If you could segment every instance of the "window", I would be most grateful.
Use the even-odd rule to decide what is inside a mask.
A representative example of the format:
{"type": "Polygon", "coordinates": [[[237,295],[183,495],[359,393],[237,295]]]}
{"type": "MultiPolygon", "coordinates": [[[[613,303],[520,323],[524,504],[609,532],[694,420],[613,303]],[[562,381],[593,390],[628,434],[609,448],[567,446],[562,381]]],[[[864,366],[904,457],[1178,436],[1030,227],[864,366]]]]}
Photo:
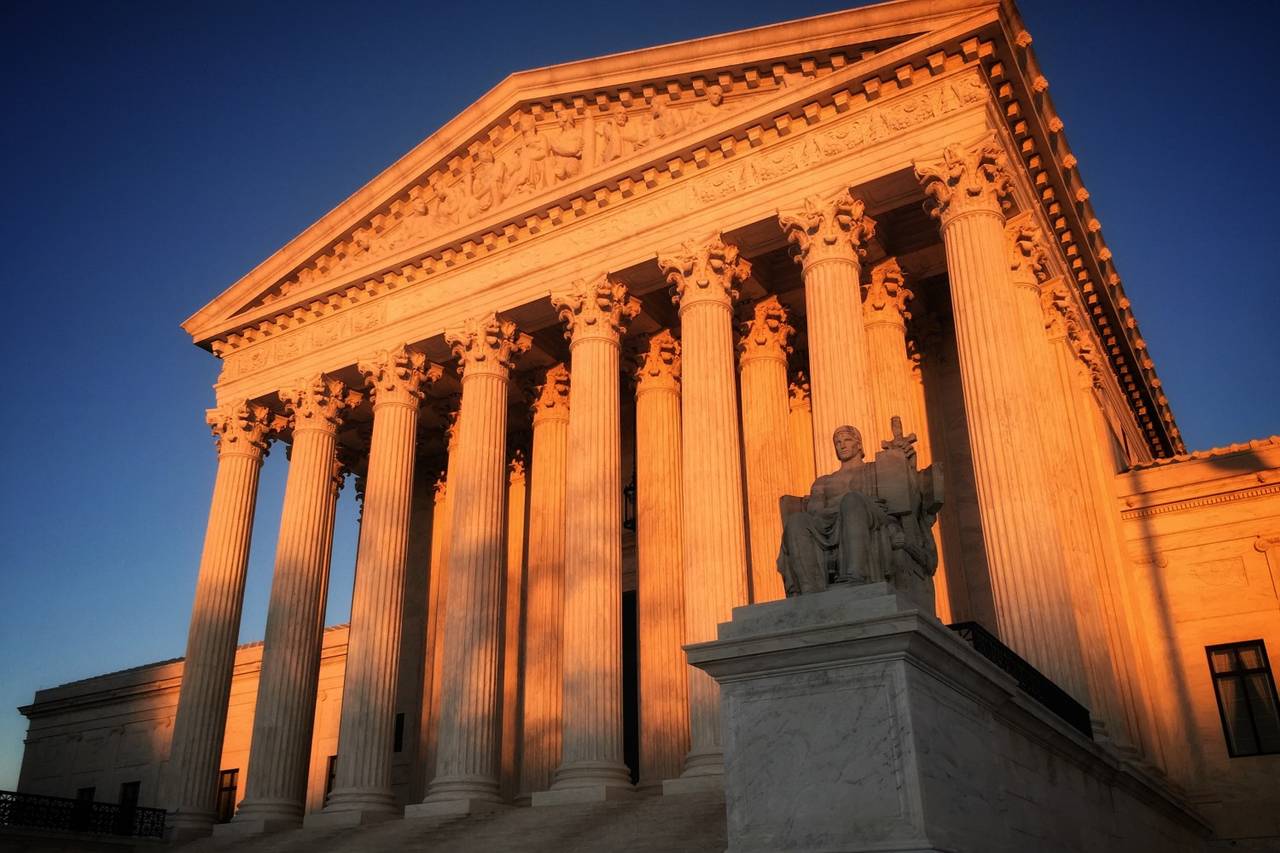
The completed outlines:
{"type": "Polygon", "coordinates": [[[120,784],[119,804],[122,809],[131,809],[137,806],[139,801],[140,787],[140,781],[131,781],[120,784]]]}
{"type": "Polygon", "coordinates": [[[219,779],[218,794],[216,806],[216,818],[219,823],[229,823],[233,817],[235,809],[238,784],[238,769],[220,770],[219,779]]]}
{"type": "Polygon", "coordinates": [[[96,787],[86,787],[77,789],[76,798],[77,802],[86,803],[93,803],[96,791],[96,787]]]}
{"type": "Polygon", "coordinates": [[[394,737],[393,752],[398,753],[403,752],[405,721],[405,713],[396,713],[394,725],[394,737]]]}
{"type": "Polygon", "coordinates": [[[1273,754],[1280,754],[1280,705],[1263,641],[1256,641],[1210,646],[1206,650],[1229,754],[1233,757],[1273,754]]]}
{"type": "Polygon", "coordinates": [[[135,820],[140,791],[140,781],[131,781],[120,784],[118,803],[119,807],[115,819],[115,834],[128,835],[136,834],[135,820]]]}

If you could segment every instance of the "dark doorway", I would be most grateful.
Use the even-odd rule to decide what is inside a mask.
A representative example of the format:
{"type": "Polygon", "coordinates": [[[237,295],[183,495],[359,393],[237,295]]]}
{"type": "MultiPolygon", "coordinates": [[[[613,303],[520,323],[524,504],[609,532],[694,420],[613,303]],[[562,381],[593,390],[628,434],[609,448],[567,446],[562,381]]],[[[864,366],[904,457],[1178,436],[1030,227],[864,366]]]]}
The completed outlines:
{"type": "Polygon", "coordinates": [[[624,759],[630,771],[633,785],[638,781],[639,763],[638,675],[637,612],[637,599],[635,591],[626,591],[622,597],[622,686],[624,759]]]}

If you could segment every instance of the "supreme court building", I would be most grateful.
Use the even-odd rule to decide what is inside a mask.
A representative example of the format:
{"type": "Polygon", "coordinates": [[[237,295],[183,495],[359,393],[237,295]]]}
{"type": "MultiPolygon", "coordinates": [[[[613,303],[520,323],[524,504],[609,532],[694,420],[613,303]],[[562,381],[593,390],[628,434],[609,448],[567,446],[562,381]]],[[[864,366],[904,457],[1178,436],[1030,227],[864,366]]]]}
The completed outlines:
{"type": "Polygon", "coordinates": [[[736,607],[781,599],[779,501],[836,467],[832,431],[853,424],[871,456],[899,417],[921,463],[944,471],[947,495],[937,519],[936,610],[941,623],[978,622],[1087,709],[1093,739],[1081,738],[1077,762],[1140,779],[1149,800],[1220,838],[1263,844],[1280,836],[1280,733],[1268,656],[1280,648],[1280,439],[1187,453],[1029,35],[1009,1],[900,0],[847,12],[514,74],[185,321],[184,330],[223,363],[211,409],[217,470],[185,658],[40,691],[32,705],[21,789],[63,797],[139,780],[143,804],[167,807],[171,830],[206,835],[219,820],[245,832],[649,794],[671,797],[724,784],[721,688],[681,648],[711,640],[736,607]],[[290,455],[264,642],[236,648],[260,465],[269,449],[290,455]],[[336,497],[345,484],[361,497],[361,517],[350,625],[324,627],[336,497]]]}

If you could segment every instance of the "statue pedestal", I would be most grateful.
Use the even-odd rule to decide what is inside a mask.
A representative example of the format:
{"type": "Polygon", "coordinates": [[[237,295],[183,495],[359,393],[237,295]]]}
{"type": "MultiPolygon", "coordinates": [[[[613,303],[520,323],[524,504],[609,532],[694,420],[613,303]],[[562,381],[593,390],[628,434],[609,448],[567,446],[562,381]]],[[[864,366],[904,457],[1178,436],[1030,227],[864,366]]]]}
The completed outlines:
{"type": "Polygon", "coordinates": [[[1093,743],[1018,690],[1016,683],[931,616],[924,615],[887,583],[852,586],[734,610],[733,621],[719,625],[718,640],[686,647],[690,663],[708,672],[720,684],[725,732],[725,785],[730,853],[798,851],[984,851],[1189,851],[1203,849],[1207,826],[1161,782],[1093,743]]]}

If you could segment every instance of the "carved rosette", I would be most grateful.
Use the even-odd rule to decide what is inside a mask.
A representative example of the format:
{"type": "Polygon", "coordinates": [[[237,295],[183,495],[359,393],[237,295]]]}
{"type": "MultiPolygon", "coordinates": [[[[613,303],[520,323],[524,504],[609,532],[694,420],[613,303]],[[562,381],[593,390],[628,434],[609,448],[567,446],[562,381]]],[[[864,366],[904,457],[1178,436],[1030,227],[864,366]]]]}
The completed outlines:
{"type": "Polygon", "coordinates": [[[750,276],[751,264],[740,257],[738,247],[724,242],[721,235],[717,234],[701,244],[688,240],[677,250],[658,257],[658,263],[673,291],[673,301],[678,304],[681,313],[694,306],[702,304],[715,304],[729,310],[739,295],[736,284],[750,276]]]}
{"type": "Polygon", "coordinates": [[[245,455],[260,459],[267,455],[270,435],[282,426],[279,418],[266,407],[242,401],[238,403],[226,404],[206,411],[206,421],[212,430],[219,456],[234,454],[245,455]]]}
{"type": "Polygon", "coordinates": [[[425,386],[438,380],[443,374],[443,369],[438,365],[428,362],[424,354],[417,350],[403,346],[396,349],[378,352],[368,361],[358,362],[357,367],[364,378],[375,408],[387,404],[417,407],[424,394],[425,386]]]}
{"type": "Polygon", "coordinates": [[[542,383],[535,388],[536,392],[532,405],[532,420],[534,425],[551,420],[567,421],[569,416],[570,386],[570,371],[562,364],[557,364],[547,370],[542,383]]]}
{"type": "Polygon", "coordinates": [[[816,195],[805,199],[801,208],[779,213],[778,219],[790,242],[798,246],[797,260],[807,269],[814,264],[828,260],[860,262],[866,253],[866,243],[874,237],[876,230],[876,221],[865,214],[865,202],[854,198],[846,188],[828,201],[816,195]]]}
{"type": "Polygon", "coordinates": [[[647,347],[637,354],[634,376],[637,395],[651,391],[666,391],[675,393],[679,391],[681,363],[680,356],[680,343],[669,330],[664,329],[650,336],[647,341],[647,347]]]}
{"type": "Polygon", "coordinates": [[[863,303],[864,319],[865,324],[886,323],[905,328],[905,323],[912,317],[906,306],[915,294],[905,285],[905,276],[896,258],[888,258],[873,267],[869,283],[865,286],[863,303]]]}
{"type": "Polygon", "coordinates": [[[797,372],[795,379],[789,385],[789,410],[793,412],[800,411],[810,412],[812,407],[810,382],[804,372],[797,372]]]}
{"type": "Polygon", "coordinates": [[[296,386],[279,389],[278,395],[286,411],[291,417],[294,432],[311,429],[335,433],[347,411],[359,404],[363,395],[349,390],[342,381],[316,373],[311,379],[300,381],[296,386]]]}
{"type": "Polygon", "coordinates": [[[617,344],[629,321],[639,313],[640,302],[628,294],[625,285],[614,281],[605,274],[591,280],[578,280],[567,290],[551,293],[550,299],[566,329],[565,336],[571,343],[571,348],[584,340],[593,339],[605,340],[617,344]]]}
{"type": "Polygon", "coordinates": [[[787,356],[792,350],[789,341],[795,330],[788,322],[787,311],[776,296],[770,296],[755,303],[752,319],[742,324],[742,333],[738,341],[740,363],[746,363],[753,359],[766,358],[785,362],[787,356]]]}
{"type": "Polygon", "coordinates": [[[1005,233],[1011,279],[1015,286],[1028,288],[1039,291],[1040,284],[1049,277],[1048,256],[1043,244],[1043,235],[1028,212],[1013,218],[1006,223],[1005,233]]]}
{"type": "Polygon", "coordinates": [[[454,356],[459,359],[459,368],[464,380],[470,375],[487,374],[506,378],[513,364],[515,356],[528,350],[533,342],[527,334],[519,332],[514,322],[500,319],[493,313],[467,320],[462,326],[446,331],[445,340],[451,346],[454,356]]]}
{"type": "Polygon", "coordinates": [[[1007,170],[1007,155],[993,133],[989,133],[976,142],[968,145],[953,143],[945,146],[941,161],[934,163],[913,163],[915,173],[927,197],[924,209],[944,226],[956,217],[969,212],[985,212],[999,214],[1008,205],[1007,198],[1011,190],[1011,179],[1007,170]]]}

